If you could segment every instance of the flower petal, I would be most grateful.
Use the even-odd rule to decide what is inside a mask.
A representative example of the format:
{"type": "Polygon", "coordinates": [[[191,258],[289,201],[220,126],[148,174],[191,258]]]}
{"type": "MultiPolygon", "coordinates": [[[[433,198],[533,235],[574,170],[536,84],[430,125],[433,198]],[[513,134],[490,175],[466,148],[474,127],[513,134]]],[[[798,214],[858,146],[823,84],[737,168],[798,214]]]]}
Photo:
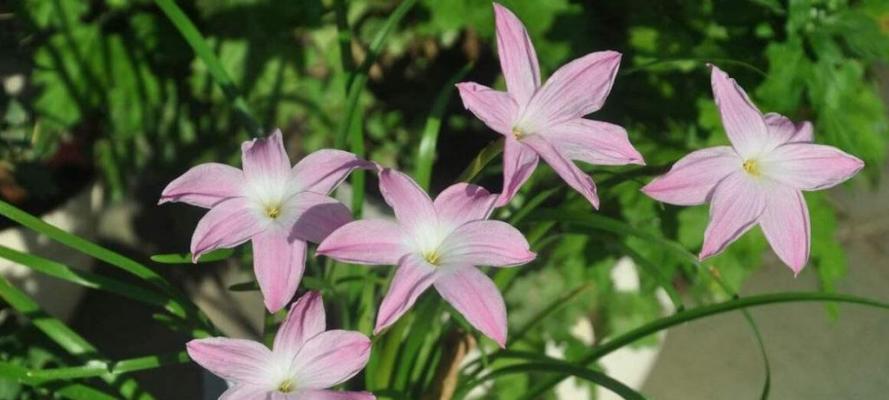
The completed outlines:
{"type": "Polygon", "coordinates": [[[269,392],[268,388],[264,386],[260,386],[243,384],[237,384],[229,388],[220,396],[218,400],[266,400],[269,392]]]}
{"type": "Polygon", "coordinates": [[[769,177],[790,186],[803,190],[820,190],[832,187],[845,181],[859,172],[864,166],[863,161],[834,147],[830,146],[807,143],[788,143],[777,148],[770,152],[761,160],[763,173],[769,177]]]}
{"type": "Polygon", "coordinates": [[[224,379],[242,384],[264,385],[269,381],[268,366],[272,357],[271,351],[260,343],[248,340],[216,337],[192,340],[185,345],[190,358],[207,370],[224,379]]]}
{"type": "Polygon", "coordinates": [[[495,206],[500,207],[506,205],[513,198],[525,181],[529,178],[536,168],[539,160],[539,157],[533,149],[519,142],[511,136],[507,136],[505,140],[503,156],[503,169],[504,175],[503,188],[495,206]]]}
{"type": "Polygon", "coordinates": [[[293,368],[295,380],[300,388],[313,389],[325,389],[342,383],[354,376],[364,368],[370,356],[371,342],[368,337],[356,331],[332,330],[322,333],[308,340],[293,360],[293,368]]]}
{"type": "Polygon", "coordinates": [[[463,82],[456,85],[463,102],[464,107],[470,111],[490,128],[499,133],[505,135],[510,135],[512,131],[514,121],[517,116],[518,106],[509,94],[472,82],[463,82]]]}
{"type": "Polygon", "coordinates": [[[242,143],[242,165],[245,176],[250,180],[284,180],[288,175],[291,168],[289,159],[283,144],[282,134],[280,130],[275,130],[272,134],[265,138],[258,138],[242,143]]]}
{"type": "Polygon", "coordinates": [[[437,217],[433,203],[426,192],[412,179],[404,173],[384,167],[379,174],[379,184],[381,193],[387,203],[393,210],[400,225],[410,230],[416,229],[425,225],[437,223],[437,217]]]}
{"type": "Polygon", "coordinates": [[[313,390],[302,390],[293,395],[291,399],[294,400],[374,400],[377,398],[374,395],[368,392],[353,392],[343,391],[321,390],[313,390]]]}
{"type": "Polygon", "coordinates": [[[374,334],[377,334],[398,320],[416,301],[419,296],[436,280],[436,269],[416,254],[409,254],[402,258],[388,290],[379,308],[374,334]]]}
{"type": "Polygon", "coordinates": [[[544,159],[563,180],[587,199],[592,204],[594,208],[598,209],[599,203],[595,184],[591,177],[578,168],[572,161],[558,151],[548,139],[540,135],[533,135],[524,139],[522,142],[532,148],[540,157],[544,159]]]}
{"type": "Polygon", "coordinates": [[[776,142],[775,147],[782,144],[797,142],[813,142],[813,133],[812,124],[807,121],[797,124],[786,117],[776,113],[766,113],[764,118],[769,134],[776,142]]]}
{"type": "Polygon", "coordinates": [[[320,293],[312,291],[305,294],[294,303],[275,336],[273,347],[273,352],[288,355],[295,355],[303,346],[306,341],[325,331],[326,327],[326,316],[323,301],[320,293]]]}
{"type": "Polygon", "coordinates": [[[210,209],[198,223],[192,237],[191,250],[194,262],[204,253],[220,248],[228,248],[237,246],[247,241],[254,235],[265,229],[266,227],[251,208],[246,198],[231,198],[221,202],[210,209]]]}
{"type": "Polygon", "coordinates": [[[711,65],[711,83],[716,103],[719,109],[724,127],[733,147],[745,159],[767,150],[775,141],[770,139],[763,117],[760,112],[737,82],[716,66],[711,65]]]}
{"type": "Polygon", "coordinates": [[[513,266],[523,264],[531,261],[536,257],[535,253],[531,252],[527,240],[517,229],[505,222],[492,220],[470,221],[459,227],[446,237],[440,246],[441,260],[441,265],[475,265],[498,266],[513,266]]]}
{"type": "Polygon", "coordinates": [[[541,133],[544,128],[570,120],[580,118],[601,108],[611,89],[620,63],[621,54],[613,51],[603,51],[589,54],[574,60],[558,69],[532,98],[519,120],[519,125],[528,133],[541,133]]]}
{"type": "Polygon", "coordinates": [[[699,259],[703,260],[717,254],[748,230],[756,223],[766,206],[766,189],[758,182],[743,172],[737,172],[730,175],[718,184],[714,190],[710,210],[710,220],[704,236],[704,242],[699,259]]]}
{"type": "Polygon", "coordinates": [[[181,202],[205,208],[210,208],[227,198],[241,196],[244,183],[244,175],[241,170],[227,165],[216,163],[207,163],[195,166],[171,182],[163,191],[159,203],[174,202],[181,202]]]}
{"type": "Polygon", "coordinates": [[[541,132],[566,158],[596,165],[606,165],[645,164],[641,155],[629,141],[626,130],[618,125],[586,119],[579,118],[546,128],[546,132],[541,132]]]}
{"type": "Polygon", "coordinates": [[[666,174],[656,178],[641,189],[645,194],[659,201],[677,205],[697,205],[705,203],[710,197],[717,183],[733,172],[742,171],[742,162],[733,149],[728,146],[719,146],[695,151],[685,156],[676,163],[672,167],[666,174]]]}
{"type": "Polygon", "coordinates": [[[282,215],[282,222],[291,227],[289,240],[299,239],[319,243],[334,231],[352,220],[352,215],[348,208],[337,200],[325,195],[311,192],[299,192],[288,199],[283,206],[282,215]]]}
{"type": "Polygon", "coordinates": [[[296,185],[301,190],[324,194],[329,194],[355,169],[359,168],[368,169],[374,169],[373,164],[358,157],[352,153],[344,151],[331,149],[321,149],[306,156],[293,167],[291,176],[296,185]]]}
{"type": "Polygon", "coordinates": [[[772,248],[782,261],[786,264],[797,274],[801,271],[808,261],[810,246],[810,222],[808,208],[800,190],[788,187],[777,185],[769,191],[765,210],[759,219],[759,223],[766,237],[772,248]]]}
{"type": "Polygon", "coordinates": [[[488,219],[498,195],[492,194],[482,187],[477,185],[466,183],[458,183],[449,187],[440,193],[434,201],[434,205],[440,222],[449,226],[456,227],[470,221],[488,219]]]}
{"type": "Polygon", "coordinates": [[[506,308],[502,297],[494,282],[477,268],[467,266],[454,269],[445,273],[435,282],[435,287],[442,297],[463,315],[470,324],[505,348],[507,335],[507,319],[506,308]]]}
{"type": "Polygon", "coordinates": [[[395,222],[383,220],[360,220],[346,224],[335,231],[319,244],[315,254],[323,255],[344,262],[359,264],[388,265],[396,265],[400,259],[407,251],[404,234],[400,226],[395,222]]]}
{"type": "Polygon", "coordinates": [[[509,93],[520,103],[527,103],[540,85],[540,76],[538,62],[534,47],[522,22],[509,10],[498,3],[494,3],[498,56],[509,93]]]}
{"type": "Polygon", "coordinates": [[[276,230],[268,230],[253,237],[254,271],[267,309],[273,313],[286,306],[295,294],[304,272],[307,244],[301,240],[289,240],[285,234],[276,230]]]}

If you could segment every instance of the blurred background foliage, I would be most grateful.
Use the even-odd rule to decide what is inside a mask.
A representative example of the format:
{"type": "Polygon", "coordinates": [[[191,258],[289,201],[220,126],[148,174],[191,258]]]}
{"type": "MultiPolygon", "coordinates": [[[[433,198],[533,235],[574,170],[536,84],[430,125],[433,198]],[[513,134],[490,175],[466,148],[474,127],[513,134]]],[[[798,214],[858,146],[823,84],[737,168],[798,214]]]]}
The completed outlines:
{"type": "MultiPolygon", "coordinates": [[[[864,176],[851,184],[875,180],[885,160],[889,127],[871,70],[889,59],[889,1],[875,0],[533,1],[503,0],[526,24],[535,45],[544,77],[571,59],[606,48],[624,53],[620,74],[606,106],[591,117],[623,125],[649,165],[645,167],[585,167],[600,185],[603,209],[595,213],[584,200],[563,186],[548,167],[540,168],[511,207],[500,211],[499,217],[512,220],[531,238],[542,257],[517,274],[497,275],[509,304],[512,327],[523,326],[554,299],[584,285],[584,291],[515,346],[542,349],[545,340],[556,340],[570,349],[585,345],[570,332],[575,320],[583,316],[593,319],[597,338],[620,332],[664,313],[655,293],[664,281],[694,302],[725,296],[711,272],[736,289],[769,249],[758,229],[746,235],[722,255],[699,265],[688,257],[699,249],[707,219],[707,207],[678,208],[657,204],[637,190],[690,150],[727,143],[710,91],[706,62],[721,65],[746,88],[760,108],[815,123],[815,141],[839,147],[867,161],[864,176]],[[615,289],[610,271],[622,257],[631,257],[643,272],[638,291],[615,289]],[[590,213],[619,225],[610,230],[594,229],[603,220],[585,221],[590,213]],[[558,209],[565,218],[547,221],[545,210],[558,209]],[[692,253],[677,251],[674,241],[692,253]]],[[[80,183],[101,179],[113,199],[132,197],[146,205],[153,204],[162,184],[192,165],[209,161],[238,164],[240,142],[250,138],[224,94],[171,23],[150,0],[19,0],[11,3],[0,41],[3,82],[0,180],[3,196],[36,213],[66,198],[80,183]]],[[[363,62],[369,42],[399,2],[379,0],[198,0],[179,3],[206,37],[264,129],[282,128],[293,158],[332,144],[346,108],[347,69],[363,62]],[[341,50],[335,8],[347,9],[348,45],[341,50]]],[[[434,193],[453,182],[478,152],[497,137],[463,108],[448,81],[470,64],[466,79],[503,88],[496,53],[491,3],[479,0],[421,0],[404,18],[369,71],[369,83],[361,95],[359,111],[369,159],[412,172],[422,132],[438,92],[453,91],[443,115],[431,188],[434,193]]],[[[827,194],[807,193],[812,220],[812,259],[804,274],[817,274],[825,290],[831,290],[847,269],[844,254],[836,239],[837,216],[827,194]]],[[[478,180],[491,190],[499,190],[500,171],[495,160],[478,180]]],[[[497,381],[502,393],[524,390],[524,377],[497,381]]],[[[43,364],[45,356],[38,351],[30,357],[43,364]]]]}

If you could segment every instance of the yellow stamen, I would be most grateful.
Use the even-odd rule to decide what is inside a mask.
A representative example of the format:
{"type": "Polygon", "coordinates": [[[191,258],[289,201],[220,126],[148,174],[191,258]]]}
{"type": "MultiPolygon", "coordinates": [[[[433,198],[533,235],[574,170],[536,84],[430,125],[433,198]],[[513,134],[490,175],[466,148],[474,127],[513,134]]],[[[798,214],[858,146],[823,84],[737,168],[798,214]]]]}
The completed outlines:
{"type": "Polygon", "coordinates": [[[423,256],[428,263],[432,265],[437,265],[440,260],[440,254],[436,251],[438,250],[434,250],[432,251],[425,252],[424,251],[423,256]]]}
{"type": "Polygon", "coordinates": [[[512,133],[515,138],[517,139],[521,139],[525,134],[521,128],[517,127],[513,127],[512,129],[512,133]]]}
{"type": "Polygon", "coordinates": [[[288,393],[292,392],[295,388],[295,384],[293,380],[291,379],[287,379],[280,383],[278,387],[278,391],[282,393],[288,393]]]}
{"type": "Polygon", "coordinates": [[[281,211],[279,206],[267,206],[265,210],[266,213],[268,217],[272,219],[276,219],[280,214],[281,211]]]}
{"type": "Polygon", "coordinates": [[[760,169],[758,164],[756,160],[749,159],[749,160],[744,161],[743,165],[743,169],[748,173],[751,175],[755,176],[759,176],[760,174],[760,169]]]}

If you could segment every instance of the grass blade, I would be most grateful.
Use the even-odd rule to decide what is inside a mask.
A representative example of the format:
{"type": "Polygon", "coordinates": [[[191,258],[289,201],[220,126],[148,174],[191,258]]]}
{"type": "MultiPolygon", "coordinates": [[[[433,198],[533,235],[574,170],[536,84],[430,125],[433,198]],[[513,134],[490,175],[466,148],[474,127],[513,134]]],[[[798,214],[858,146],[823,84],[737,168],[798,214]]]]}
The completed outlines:
{"type": "MultiPolygon", "coordinates": [[[[151,256],[150,259],[155,262],[165,264],[192,264],[192,253],[168,253],[166,254],[159,254],[151,256]]],[[[218,261],[226,259],[232,256],[236,250],[232,249],[218,249],[202,255],[197,261],[197,263],[205,263],[218,261]]]]}
{"type": "Polygon", "coordinates": [[[182,318],[186,318],[186,311],[182,306],[173,300],[152,291],[127,283],[90,272],[74,269],[60,263],[34,255],[22,252],[0,245],[0,257],[32,269],[38,272],[92,289],[102,290],[148,304],[162,307],[171,313],[182,318]]]}
{"type": "Polygon", "coordinates": [[[172,0],[155,0],[155,4],[159,7],[192,48],[198,58],[203,61],[212,77],[220,87],[233,106],[235,112],[251,135],[258,137],[264,136],[264,132],[261,126],[253,116],[246,102],[239,92],[236,86],[200,32],[178,5],[172,0]]]}
{"type": "MultiPolygon", "coordinates": [[[[743,309],[773,304],[801,302],[829,302],[855,304],[889,310],[889,304],[865,298],[843,294],[811,292],[788,292],[750,296],[693,308],[648,323],[594,347],[576,362],[581,365],[589,365],[604,356],[616,350],[662,330],[681,324],[710,316],[743,309]]],[[[530,390],[521,400],[529,400],[537,398],[560,382],[563,378],[555,378],[541,383],[530,390]]]]}
{"type": "Polygon", "coordinates": [[[472,182],[475,177],[483,170],[486,165],[500,154],[503,151],[504,141],[502,138],[488,144],[485,148],[484,147],[461,174],[457,182],[472,182]]]}
{"type": "Polygon", "coordinates": [[[631,388],[601,372],[573,364],[565,361],[553,359],[546,361],[536,361],[520,364],[512,365],[500,368],[489,373],[468,385],[469,389],[485,381],[507,375],[537,372],[557,373],[562,378],[573,376],[594,383],[607,389],[618,395],[625,400],[645,400],[645,396],[631,388]]]}
{"type": "Polygon", "coordinates": [[[57,380],[98,377],[109,374],[113,376],[133,372],[156,368],[164,366],[189,362],[191,358],[183,351],[178,353],[159,355],[152,355],[122,360],[116,362],[94,361],[81,366],[27,371],[27,375],[31,380],[42,383],[57,380]]]}
{"type": "MultiPolygon", "coordinates": [[[[100,357],[95,347],[59,320],[50,316],[45,312],[26,294],[15,287],[4,277],[0,275],[0,297],[18,312],[30,320],[34,325],[68,353],[85,362],[89,362],[100,357]]],[[[102,374],[101,379],[110,385],[119,389],[124,398],[145,400],[154,399],[151,395],[139,388],[135,380],[126,377],[121,381],[116,377],[102,374]]]]}
{"type": "MultiPolygon", "coordinates": [[[[349,136],[353,122],[355,118],[361,93],[367,81],[369,70],[382,50],[383,46],[389,35],[394,28],[412,7],[416,4],[417,0],[404,0],[392,13],[371,42],[368,53],[362,63],[348,78],[346,87],[348,88],[345,113],[345,117],[338,133],[335,139],[335,147],[342,148],[346,145],[346,141],[349,136]]],[[[349,30],[344,25],[341,30],[349,30]]]]}
{"type": "Polygon", "coordinates": [[[455,90],[454,85],[461,80],[471,69],[473,64],[469,63],[456,73],[441,89],[435,99],[423,130],[416,158],[417,162],[414,175],[418,184],[423,188],[427,190],[429,189],[432,168],[435,160],[435,151],[442,121],[442,117],[448,103],[455,90]]]}
{"type": "MultiPolygon", "coordinates": [[[[63,398],[74,400],[114,400],[116,398],[94,388],[78,383],[65,383],[59,386],[51,388],[53,393],[63,398]]],[[[0,376],[17,383],[31,386],[35,386],[41,384],[29,376],[29,370],[22,366],[0,361],[0,376]]]]}
{"type": "Polygon", "coordinates": [[[181,305],[192,316],[209,330],[214,330],[208,318],[189,300],[161,276],[151,269],[129,258],[98,245],[73,234],[64,231],[0,199],[0,215],[66,246],[128,272],[160,289],[181,305]]]}
{"type": "MultiPolygon", "coordinates": [[[[368,54],[360,66],[350,75],[346,85],[347,89],[345,116],[335,139],[334,144],[336,148],[344,148],[348,138],[350,151],[363,159],[365,152],[363,134],[363,123],[358,117],[359,101],[368,78],[368,72],[382,49],[390,33],[411,8],[416,4],[417,0],[404,0],[391,14],[371,43],[368,54]]],[[[365,186],[365,170],[356,170],[351,174],[352,194],[352,211],[355,218],[360,218],[362,214],[365,186]]],[[[348,26],[337,26],[340,33],[348,30],[348,26]]]]}

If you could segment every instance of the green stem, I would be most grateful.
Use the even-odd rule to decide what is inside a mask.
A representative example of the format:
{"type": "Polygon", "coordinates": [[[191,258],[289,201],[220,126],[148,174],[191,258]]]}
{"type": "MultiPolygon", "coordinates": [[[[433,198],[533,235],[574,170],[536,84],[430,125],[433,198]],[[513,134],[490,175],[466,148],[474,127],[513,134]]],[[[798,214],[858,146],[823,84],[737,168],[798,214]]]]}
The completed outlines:
{"type": "MultiPolygon", "coordinates": [[[[811,292],[791,292],[751,296],[699,307],[680,312],[648,323],[606,342],[594,347],[575,363],[582,365],[592,364],[602,357],[612,352],[657,332],[677,325],[706,317],[736,310],[773,304],[799,302],[831,302],[857,304],[885,309],[889,310],[889,304],[854,296],[839,294],[811,292]]],[[[520,399],[525,400],[535,399],[560,382],[564,378],[558,377],[545,381],[534,387],[520,399]]]]}

